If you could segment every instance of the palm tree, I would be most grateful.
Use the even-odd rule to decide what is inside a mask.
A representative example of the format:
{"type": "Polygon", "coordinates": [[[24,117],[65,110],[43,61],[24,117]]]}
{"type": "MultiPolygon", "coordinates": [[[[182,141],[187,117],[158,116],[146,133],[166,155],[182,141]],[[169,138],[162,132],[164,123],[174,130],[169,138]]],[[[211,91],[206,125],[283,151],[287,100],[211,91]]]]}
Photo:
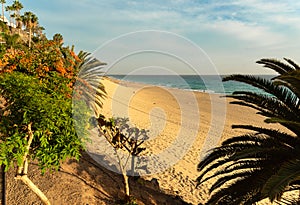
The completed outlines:
{"type": "Polygon", "coordinates": [[[261,89],[266,93],[258,93],[247,91],[240,91],[228,96],[237,100],[232,103],[257,109],[258,113],[266,117],[265,123],[278,123],[287,128],[291,132],[287,133],[274,129],[269,129],[248,125],[232,125],[233,128],[245,129],[251,131],[250,133],[225,140],[222,145],[212,150],[198,165],[198,170],[201,175],[197,178],[198,186],[212,179],[216,179],[209,191],[212,195],[206,204],[252,204],[268,197],[270,201],[288,200],[281,197],[286,192],[300,189],[300,108],[300,67],[295,63],[289,59],[285,59],[288,64],[272,59],[261,59],[258,63],[279,73],[280,75],[270,80],[248,75],[233,75],[223,78],[224,81],[234,80],[246,83],[261,89]]]}
{"type": "Polygon", "coordinates": [[[75,71],[76,69],[78,73],[78,77],[76,83],[74,87],[74,97],[76,93],[84,93],[78,97],[79,101],[84,101],[94,112],[97,117],[101,116],[100,115],[100,108],[102,108],[102,101],[106,96],[106,92],[104,86],[101,82],[101,80],[104,74],[103,67],[107,63],[102,62],[95,58],[90,56],[90,53],[82,51],[80,51],[78,55],[79,61],[74,65],[75,71]]]}
{"type": "Polygon", "coordinates": [[[22,21],[22,17],[21,16],[17,16],[15,19],[17,24],[16,23],[16,27],[18,30],[19,36],[20,34],[20,33],[22,26],[23,22],[22,21]]]}
{"type": "Polygon", "coordinates": [[[34,14],[31,12],[25,12],[23,16],[21,17],[22,19],[22,21],[26,27],[29,31],[29,39],[28,44],[29,48],[31,47],[32,33],[33,28],[35,28],[38,23],[38,17],[34,14]]]}
{"type": "Polygon", "coordinates": [[[63,43],[63,36],[61,34],[57,33],[53,36],[53,41],[57,43],[58,45],[62,45],[63,43]]]}
{"type": "Polygon", "coordinates": [[[20,11],[23,7],[23,5],[17,0],[15,0],[12,5],[13,6],[11,6],[14,12],[14,14],[15,24],[17,28],[20,28],[20,22],[21,20],[20,15],[20,11]]]}
{"type": "Polygon", "coordinates": [[[23,5],[17,0],[15,0],[12,5],[12,6],[16,12],[16,15],[19,16],[20,16],[20,11],[23,7],[23,5]]]}
{"type": "Polygon", "coordinates": [[[15,28],[16,26],[16,17],[17,17],[16,13],[12,13],[10,16],[10,17],[12,21],[12,22],[11,26],[15,28]]]}
{"type": "Polygon", "coordinates": [[[11,6],[7,6],[6,5],[5,10],[9,12],[9,26],[11,26],[12,22],[11,15],[11,11],[13,11],[13,10],[11,6]]]}
{"type": "Polygon", "coordinates": [[[40,40],[42,36],[43,34],[43,30],[44,32],[45,28],[41,26],[38,24],[37,23],[36,27],[33,28],[33,34],[35,34],[40,40]]]}
{"type": "Polygon", "coordinates": [[[6,0],[0,0],[0,2],[2,5],[2,20],[4,23],[4,7],[5,9],[4,5],[6,2],[6,0]]]}

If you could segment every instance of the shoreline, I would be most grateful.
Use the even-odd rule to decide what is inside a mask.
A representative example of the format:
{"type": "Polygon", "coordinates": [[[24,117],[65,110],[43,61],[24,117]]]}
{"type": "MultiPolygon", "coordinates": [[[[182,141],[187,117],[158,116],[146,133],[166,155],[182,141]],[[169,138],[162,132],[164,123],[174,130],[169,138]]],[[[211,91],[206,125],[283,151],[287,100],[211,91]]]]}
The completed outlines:
{"type": "MultiPolygon", "coordinates": [[[[104,101],[101,113],[107,117],[128,117],[132,126],[150,130],[150,138],[145,142],[146,152],[142,155],[149,156],[159,156],[163,154],[163,161],[159,158],[150,158],[145,164],[153,174],[148,175],[141,171],[142,177],[148,180],[155,178],[162,189],[167,190],[181,197],[188,203],[197,204],[205,201],[208,197],[208,185],[203,186],[196,188],[195,179],[198,177],[197,166],[200,161],[200,157],[204,155],[208,149],[216,146],[225,139],[243,134],[245,134],[246,130],[232,130],[230,125],[237,124],[252,124],[258,126],[271,127],[263,122],[264,118],[256,114],[256,111],[250,108],[230,104],[231,100],[216,94],[187,91],[175,88],[167,88],[154,85],[143,84],[104,77],[102,81],[108,96],[104,101]],[[154,169],[162,169],[158,172],[154,173],[154,169]],[[165,166],[165,162],[172,162],[165,166]]],[[[96,153],[95,147],[91,146],[89,149],[96,153]]],[[[100,155],[105,156],[105,151],[100,155]]],[[[95,146],[98,143],[91,143],[95,146]]]]}
{"type": "Polygon", "coordinates": [[[132,81],[120,79],[116,78],[112,76],[104,76],[102,77],[106,78],[111,81],[117,83],[121,85],[130,86],[137,84],[135,85],[140,86],[147,86],[160,87],[166,89],[171,89],[185,91],[190,92],[203,93],[215,95],[223,95],[225,98],[225,94],[226,95],[231,93],[217,93],[213,91],[212,92],[208,92],[212,90],[207,90],[207,93],[205,90],[187,89],[180,88],[167,86],[161,85],[152,84],[141,82],[132,81]]]}

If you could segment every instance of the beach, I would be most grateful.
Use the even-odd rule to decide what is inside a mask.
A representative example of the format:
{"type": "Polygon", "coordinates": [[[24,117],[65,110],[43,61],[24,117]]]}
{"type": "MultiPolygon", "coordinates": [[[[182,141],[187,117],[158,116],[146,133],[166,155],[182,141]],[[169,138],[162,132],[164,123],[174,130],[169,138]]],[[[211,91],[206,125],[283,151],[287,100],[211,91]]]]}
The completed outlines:
{"type": "MultiPolygon", "coordinates": [[[[199,92],[195,92],[123,81],[104,77],[102,82],[108,95],[103,102],[103,107],[101,113],[108,118],[112,117],[117,118],[128,118],[130,126],[147,130],[149,138],[143,144],[146,149],[137,160],[144,169],[136,170],[142,177],[148,180],[155,179],[161,188],[169,191],[179,196],[185,201],[194,204],[206,201],[208,197],[207,188],[208,184],[196,188],[196,179],[198,175],[197,166],[200,160],[209,150],[218,145],[225,139],[246,133],[246,131],[239,129],[233,130],[230,126],[238,124],[249,124],[257,126],[271,127],[276,125],[268,125],[263,122],[265,118],[255,113],[257,112],[253,109],[229,103],[233,100],[224,97],[224,95],[199,92]]],[[[114,162],[110,160],[110,156],[102,156],[106,154],[111,155],[110,151],[101,147],[101,143],[92,138],[92,142],[88,146],[88,151],[92,156],[101,155],[101,160],[106,161],[111,161],[106,165],[114,167],[114,162]]]]}

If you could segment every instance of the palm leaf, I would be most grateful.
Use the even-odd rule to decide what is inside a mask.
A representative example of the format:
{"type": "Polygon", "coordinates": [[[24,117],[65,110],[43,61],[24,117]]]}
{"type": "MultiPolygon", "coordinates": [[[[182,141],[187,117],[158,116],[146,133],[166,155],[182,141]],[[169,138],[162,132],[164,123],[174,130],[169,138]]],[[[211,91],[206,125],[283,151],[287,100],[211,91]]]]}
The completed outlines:
{"type": "Polygon", "coordinates": [[[106,64],[94,58],[88,57],[91,54],[87,53],[80,53],[80,57],[83,58],[82,60],[84,63],[79,64],[78,67],[80,69],[77,80],[75,85],[74,94],[74,95],[78,95],[78,96],[77,100],[81,100],[85,101],[87,105],[91,107],[97,116],[100,114],[99,111],[102,107],[102,102],[103,100],[106,96],[106,92],[104,87],[101,81],[102,78],[104,73],[103,70],[103,65],[105,65],[106,64]]]}
{"type": "MultiPolygon", "coordinates": [[[[276,97],[276,100],[281,102],[290,107],[291,108],[296,107],[297,110],[297,106],[298,100],[297,102],[297,97],[289,90],[283,87],[274,84],[272,81],[258,77],[249,75],[231,75],[226,77],[225,78],[224,76],[223,81],[227,81],[232,80],[241,82],[246,83],[253,86],[263,90],[268,93],[276,97]]],[[[239,91],[234,93],[229,97],[235,97],[235,95],[247,95],[254,96],[254,94],[259,97],[266,99],[269,97],[271,99],[275,99],[274,97],[266,96],[259,94],[251,92],[243,92],[239,91]]]]}
{"type": "MultiPolygon", "coordinates": [[[[259,184],[256,180],[252,180],[257,178],[258,174],[257,172],[249,171],[247,171],[247,177],[237,178],[234,182],[227,185],[213,193],[207,203],[208,204],[234,204],[232,205],[248,203],[253,204],[258,201],[259,201],[263,198],[258,191],[259,184]]],[[[240,176],[242,175],[237,175],[240,176]]]]}
{"type": "MultiPolygon", "coordinates": [[[[300,143],[298,138],[296,138],[296,137],[283,132],[281,132],[278,130],[270,129],[259,127],[254,126],[250,125],[232,125],[232,128],[235,129],[245,129],[257,132],[263,134],[264,134],[269,137],[274,138],[274,140],[276,140],[284,144],[286,144],[290,146],[294,146],[300,143]]],[[[226,142],[230,143],[230,142],[235,139],[233,138],[231,138],[225,141],[226,142]]],[[[253,136],[254,138],[256,137],[254,136],[253,136]]]]}
{"type": "Polygon", "coordinates": [[[277,174],[272,176],[266,183],[261,192],[269,196],[270,200],[273,201],[276,199],[280,199],[287,186],[292,182],[290,181],[299,180],[300,178],[300,160],[291,160],[293,161],[289,161],[282,165],[277,174]]]}
{"type": "Polygon", "coordinates": [[[285,62],[286,61],[293,66],[295,70],[300,70],[300,66],[292,60],[287,58],[284,58],[285,62]]]}
{"type": "MultiPolygon", "coordinates": [[[[292,74],[279,76],[275,78],[274,79],[274,84],[284,86],[290,89],[298,98],[299,100],[300,96],[300,81],[299,76],[295,76],[294,73],[290,73],[292,74]]],[[[297,70],[297,73],[299,73],[299,70],[297,70]]],[[[298,104],[299,106],[299,102],[298,100],[298,104]]]]}
{"type": "Polygon", "coordinates": [[[294,70],[294,68],[287,64],[283,63],[282,62],[275,59],[262,59],[258,61],[255,63],[262,64],[263,64],[263,67],[269,68],[275,71],[280,74],[286,74],[284,73],[290,72],[294,70]]]}
{"type": "MultiPolygon", "coordinates": [[[[198,171],[200,171],[200,175],[197,179],[198,185],[206,182],[212,179],[217,179],[209,190],[212,195],[206,204],[252,204],[268,197],[273,201],[280,198],[285,191],[295,190],[300,188],[300,154],[298,150],[300,149],[300,112],[299,108],[300,102],[299,98],[300,94],[300,66],[291,60],[285,58],[287,64],[273,59],[263,59],[257,62],[277,72],[281,75],[269,80],[254,76],[248,75],[233,75],[223,78],[223,81],[233,80],[249,84],[266,92],[267,94],[243,91],[239,91],[227,96],[236,100],[230,103],[249,107],[257,110],[257,113],[266,117],[265,123],[279,123],[296,134],[288,134],[274,129],[270,129],[248,125],[233,125],[232,129],[245,129],[251,131],[251,133],[231,138],[226,140],[218,147],[213,149],[198,165],[198,171]]],[[[281,201],[288,203],[288,201],[281,201]]]]}

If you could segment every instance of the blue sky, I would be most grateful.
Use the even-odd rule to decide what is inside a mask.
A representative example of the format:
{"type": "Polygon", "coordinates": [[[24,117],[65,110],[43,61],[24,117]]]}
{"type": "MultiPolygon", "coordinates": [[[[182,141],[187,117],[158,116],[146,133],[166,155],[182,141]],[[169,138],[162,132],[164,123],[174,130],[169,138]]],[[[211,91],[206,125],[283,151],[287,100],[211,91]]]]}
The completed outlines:
{"type": "MultiPolygon", "coordinates": [[[[46,28],[47,37],[51,38],[56,33],[62,33],[66,45],[75,45],[76,51],[83,50],[92,52],[108,41],[126,33],[144,30],[157,30],[171,32],[182,36],[190,40],[203,49],[215,65],[219,73],[223,74],[238,73],[272,73],[271,71],[255,64],[256,60],[266,57],[273,58],[279,58],[288,57],[300,63],[299,53],[300,49],[300,2],[293,0],[279,0],[275,1],[255,0],[167,0],[132,0],[128,1],[116,0],[83,0],[79,1],[63,0],[40,1],[25,0],[20,1],[24,6],[23,11],[31,10],[39,17],[40,24],[46,28]]],[[[7,0],[7,6],[13,1],[7,0]]]]}

